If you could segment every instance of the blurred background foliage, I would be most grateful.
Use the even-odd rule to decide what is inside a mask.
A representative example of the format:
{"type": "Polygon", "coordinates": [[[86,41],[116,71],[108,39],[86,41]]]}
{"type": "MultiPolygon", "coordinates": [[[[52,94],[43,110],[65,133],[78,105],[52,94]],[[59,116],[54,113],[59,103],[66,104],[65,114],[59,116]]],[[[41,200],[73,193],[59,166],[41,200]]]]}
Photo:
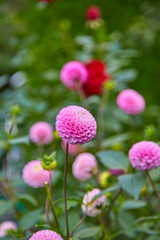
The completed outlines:
{"type": "MultiPolygon", "coordinates": [[[[23,198],[28,200],[28,205],[22,204],[23,200],[18,202],[22,216],[20,226],[24,226],[25,230],[34,225],[36,221],[30,222],[31,226],[26,225],[32,216],[26,216],[28,209],[32,210],[34,215],[38,220],[45,198],[45,190],[35,190],[25,185],[20,178],[22,169],[25,163],[40,156],[38,149],[34,144],[29,143],[28,132],[33,123],[42,120],[50,122],[53,126],[58,112],[62,107],[71,104],[80,104],[77,94],[69,91],[63,86],[59,78],[59,73],[62,67],[67,61],[76,60],[87,61],[93,58],[99,58],[107,63],[108,71],[116,82],[117,86],[115,90],[111,92],[109,102],[105,111],[105,140],[103,144],[104,149],[123,150],[127,152],[132,142],[129,142],[130,118],[119,110],[115,103],[115,98],[119,91],[127,87],[133,88],[142,94],[146,101],[146,111],[140,116],[136,116],[133,120],[136,130],[135,141],[146,139],[158,142],[160,133],[160,107],[159,88],[160,69],[159,65],[160,55],[160,5],[159,0],[148,1],[144,0],[93,0],[60,0],[46,4],[32,0],[0,0],[0,7],[0,120],[1,144],[0,159],[4,157],[9,124],[11,115],[10,110],[11,106],[18,104],[21,110],[13,130],[13,136],[9,136],[11,150],[9,154],[10,164],[10,173],[13,179],[12,186],[18,186],[21,190],[30,193],[23,198]],[[101,27],[97,30],[90,29],[86,24],[85,13],[87,7],[92,4],[98,5],[102,10],[102,17],[104,21],[101,27]],[[34,195],[40,201],[37,203],[34,195]]],[[[55,173],[53,185],[55,186],[56,198],[62,196],[62,179],[64,163],[64,154],[61,148],[61,140],[55,138],[54,142],[45,148],[45,152],[50,153],[56,148],[57,153],[58,167],[55,173]]],[[[68,194],[82,197],[82,193],[77,187],[77,180],[73,181],[71,174],[71,162],[70,162],[68,194]]],[[[100,100],[100,96],[92,96],[87,100],[92,113],[97,117],[97,110],[100,100]]],[[[135,216],[122,212],[125,221],[120,223],[125,229],[135,221],[135,216]],[[128,218],[132,219],[129,223],[128,218]]],[[[137,232],[133,230],[123,239],[135,239],[137,232]]],[[[94,141],[87,145],[89,151],[96,153],[94,141]]],[[[45,218],[44,213],[39,220],[44,224],[45,218]]],[[[59,207],[58,211],[63,215],[63,207],[59,207]]],[[[145,233],[142,233],[139,239],[144,239],[145,233]]],[[[93,178],[91,185],[97,184],[93,178]]],[[[81,184],[79,188],[83,189],[85,184],[81,184]]],[[[119,203],[123,203],[123,196],[119,203]]],[[[107,170],[102,165],[102,170],[107,170]]],[[[77,214],[74,219],[78,219],[77,214]]]]}

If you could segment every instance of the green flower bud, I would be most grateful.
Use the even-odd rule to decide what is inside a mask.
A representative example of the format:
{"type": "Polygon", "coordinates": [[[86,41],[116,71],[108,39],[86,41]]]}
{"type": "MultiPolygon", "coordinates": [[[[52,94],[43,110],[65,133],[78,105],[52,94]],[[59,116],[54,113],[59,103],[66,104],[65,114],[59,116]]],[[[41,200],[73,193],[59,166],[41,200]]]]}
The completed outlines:
{"type": "Polygon", "coordinates": [[[108,81],[104,83],[104,88],[110,91],[116,88],[116,82],[113,80],[109,81],[108,81]]]}
{"type": "Polygon", "coordinates": [[[11,106],[10,113],[11,111],[11,115],[17,116],[18,115],[21,113],[21,107],[20,109],[19,105],[13,105],[15,106],[11,106]]]}
{"type": "Polygon", "coordinates": [[[44,169],[50,171],[50,170],[54,170],[57,166],[56,156],[56,152],[54,151],[54,152],[50,154],[52,155],[47,156],[49,155],[43,155],[42,162],[41,160],[41,164],[43,168],[44,169]]]}

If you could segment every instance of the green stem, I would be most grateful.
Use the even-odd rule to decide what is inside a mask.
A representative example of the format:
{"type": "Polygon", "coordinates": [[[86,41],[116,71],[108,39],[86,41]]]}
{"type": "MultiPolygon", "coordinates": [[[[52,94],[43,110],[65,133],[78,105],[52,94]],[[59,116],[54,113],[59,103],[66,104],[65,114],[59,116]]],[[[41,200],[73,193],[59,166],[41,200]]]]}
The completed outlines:
{"type": "Polygon", "coordinates": [[[66,229],[67,233],[67,239],[69,239],[69,229],[68,218],[67,207],[66,192],[67,175],[68,160],[68,143],[66,143],[66,152],[65,163],[64,178],[64,198],[65,212],[66,229]]]}
{"type": "Polygon", "coordinates": [[[82,225],[82,224],[85,220],[87,215],[86,212],[85,213],[81,219],[76,225],[74,230],[72,231],[71,236],[72,237],[76,229],[81,225],[82,225]]]}
{"type": "Polygon", "coordinates": [[[157,197],[159,202],[160,202],[160,196],[154,183],[150,175],[148,170],[145,171],[148,178],[152,186],[157,197]]]}
{"type": "Polygon", "coordinates": [[[85,106],[83,107],[87,108],[86,99],[85,93],[84,93],[81,82],[79,80],[75,80],[75,83],[76,89],[78,93],[82,106],[85,106]]]}
{"type": "Polygon", "coordinates": [[[104,115],[105,109],[107,102],[109,94],[109,91],[104,88],[103,91],[101,102],[99,107],[98,116],[98,141],[99,149],[101,149],[101,147],[104,135],[104,115]]]}
{"type": "Polygon", "coordinates": [[[121,193],[122,192],[122,188],[120,188],[115,195],[111,201],[110,206],[109,205],[108,210],[106,215],[107,225],[108,225],[110,213],[112,209],[112,207],[113,207],[115,202],[121,193]]]}
{"type": "Polygon", "coordinates": [[[99,222],[104,233],[104,235],[103,240],[110,240],[110,237],[105,225],[104,224],[102,219],[100,215],[99,218],[99,222]]]}
{"type": "MultiPolygon", "coordinates": [[[[49,199],[47,194],[46,200],[45,209],[47,221],[48,225],[50,225],[49,212],[49,199]]],[[[50,176],[49,174],[50,179],[49,184],[49,189],[51,195],[51,189],[52,175],[50,170],[50,176]]]]}
{"type": "Polygon", "coordinates": [[[48,197],[51,207],[51,208],[54,218],[57,229],[59,229],[59,225],[55,211],[54,206],[52,199],[51,194],[49,187],[48,182],[45,183],[46,189],[46,190],[48,197]]]}

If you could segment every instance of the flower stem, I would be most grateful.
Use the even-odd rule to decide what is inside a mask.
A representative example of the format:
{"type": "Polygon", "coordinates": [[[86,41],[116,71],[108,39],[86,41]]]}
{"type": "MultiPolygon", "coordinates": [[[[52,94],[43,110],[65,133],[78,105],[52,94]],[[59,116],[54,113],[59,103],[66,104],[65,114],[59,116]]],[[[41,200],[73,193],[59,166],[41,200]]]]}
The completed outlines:
{"type": "Polygon", "coordinates": [[[98,143],[100,149],[101,147],[104,135],[104,115],[105,109],[107,102],[109,94],[109,91],[104,88],[103,91],[101,102],[99,107],[98,116],[98,128],[99,126],[98,133],[98,143]]]}
{"type": "Polygon", "coordinates": [[[54,206],[52,199],[51,194],[49,187],[48,182],[45,182],[46,190],[48,197],[51,207],[51,208],[54,218],[57,229],[59,229],[59,225],[55,211],[54,206]]]}
{"type": "Polygon", "coordinates": [[[8,154],[8,150],[6,150],[4,157],[4,168],[7,182],[9,183],[9,179],[8,166],[8,158],[7,160],[8,154]]]}
{"type": "Polygon", "coordinates": [[[110,237],[105,225],[104,224],[102,219],[100,215],[98,219],[99,219],[99,222],[101,226],[104,233],[104,235],[103,240],[110,240],[110,237]]]}
{"type": "Polygon", "coordinates": [[[111,201],[110,206],[109,205],[108,210],[106,214],[107,225],[108,225],[110,213],[115,202],[121,193],[122,192],[122,188],[120,188],[115,195],[111,201]]]}
{"type": "Polygon", "coordinates": [[[160,202],[160,196],[154,183],[150,175],[148,170],[145,171],[148,178],[154,190],[159,202],[160,202]]]}
{"type": "Polygon", "coordinates": [[[86,212],[85,213],[78,223],[76,225],[74,230],[72,231],[71,236],[72,237],[75,231],[78,227],[82,225],[82,224],[85,220],[87,215],[86,212]]]}
{"type": "MultiPolygon", "coordinates": [[[[48,225],[50,225],[49,212],[49,199],[47,194],[45,208],[47,221],[48,225]]],[[[50,179],[49,184],[49,190],[51,195],[51,187],[52,177],[51,170],[49,175],[50,179]]]]}
{"type": "Polygon", "coordinates": [[[68,220],[67,207],[66,192],[67,175],[68,158],[68,143],[66,143],[66,154],[65,163],[64,178],[64,198],[65,212],[66,229],[67,233],[67,239],[69,239],[69,227],[68,220]]]}
{"type": "Polygon", "coordinates": [[[81,82],[79,80],[75,80],[75,83],[76,89],[78,93],[82,106],[85,106],[83,107],[87,108],[86,100],[84,91],[83,90],[81,82]]]}

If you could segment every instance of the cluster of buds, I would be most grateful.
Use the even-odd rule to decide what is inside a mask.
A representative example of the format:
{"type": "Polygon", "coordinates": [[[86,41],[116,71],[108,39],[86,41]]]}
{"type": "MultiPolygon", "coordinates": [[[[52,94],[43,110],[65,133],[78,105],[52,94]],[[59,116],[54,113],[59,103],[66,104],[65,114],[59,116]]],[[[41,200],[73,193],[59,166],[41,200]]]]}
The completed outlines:
{"type": "Polygon", "coordinates": [[[43,168],[44,169],[50,171],[50,170],[54,170],[57,166],[56,156],[56,152],[55,151],[53,152],[49,155],[45,155],[47,154],[43,155],[43,156],[41,160],[41,164],[43,168]]]}

